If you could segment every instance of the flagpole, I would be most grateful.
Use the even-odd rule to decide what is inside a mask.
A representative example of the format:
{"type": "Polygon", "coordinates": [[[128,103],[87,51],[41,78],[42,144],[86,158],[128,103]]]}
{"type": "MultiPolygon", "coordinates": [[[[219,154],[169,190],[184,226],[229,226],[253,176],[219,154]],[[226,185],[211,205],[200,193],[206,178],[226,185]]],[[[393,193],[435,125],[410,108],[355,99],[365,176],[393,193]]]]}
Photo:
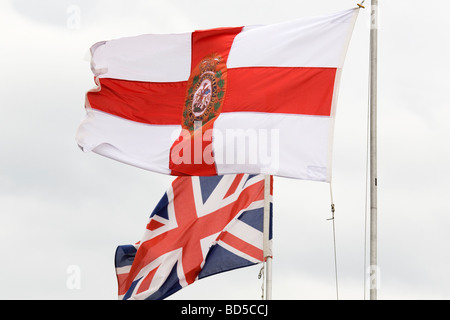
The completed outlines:
{"type": "Polygon", "coordinates": [[[372,0],[371,5],[370,39],[370,205],[370,289],[370,300],[377,300],[377,280],[378,276],[377,271],[378,270],[377,263],[377,49],[378,23],[377,19],[378,7],[378,0],[372,0]]]}
{"type": "Polygon", "coordinates": [[[265,288],[265,300],[272,300],[272,251],[270,243],[269,235],[270,229],[270,203],[271,191],[270,193],[271,185],[271,175],[264,175],[264,211],[263,234],[263,250],[265,261],[265,281],[266,279],[265,288]]]}

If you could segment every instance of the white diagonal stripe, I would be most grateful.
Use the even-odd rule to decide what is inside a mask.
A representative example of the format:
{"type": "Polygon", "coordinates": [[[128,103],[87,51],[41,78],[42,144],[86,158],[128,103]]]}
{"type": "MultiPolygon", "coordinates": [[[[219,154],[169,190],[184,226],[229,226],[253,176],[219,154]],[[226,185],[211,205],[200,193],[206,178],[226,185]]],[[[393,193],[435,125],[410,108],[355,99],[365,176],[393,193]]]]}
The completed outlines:
{"type": "Polygon", "coordinates": [[[252,227],[246,223],[238,219],[237,219],[233,225],[233,226],[229,228],[228,232],[233,235],[250,244],[262,250],[263,248],[263,233],[260,231],[252,227]]]}

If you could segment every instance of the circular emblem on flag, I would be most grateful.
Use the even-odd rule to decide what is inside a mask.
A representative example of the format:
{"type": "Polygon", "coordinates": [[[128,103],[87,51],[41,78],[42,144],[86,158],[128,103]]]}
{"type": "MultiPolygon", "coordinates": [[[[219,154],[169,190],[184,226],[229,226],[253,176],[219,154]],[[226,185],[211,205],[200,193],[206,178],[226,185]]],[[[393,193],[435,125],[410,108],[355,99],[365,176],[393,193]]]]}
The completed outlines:
{"type": "Polygon", "coordinates": [[[185,103],[182,118],[182,127],[190,131],[194,131],[194,122],[201,121],[202,125],[216,118],[220,112],[223,102],[225,94],[226,78],[226,66],[221,56],[216,54],[211,54],[200,61],[200,62],[193,70],[188,81],[185,103]]]}

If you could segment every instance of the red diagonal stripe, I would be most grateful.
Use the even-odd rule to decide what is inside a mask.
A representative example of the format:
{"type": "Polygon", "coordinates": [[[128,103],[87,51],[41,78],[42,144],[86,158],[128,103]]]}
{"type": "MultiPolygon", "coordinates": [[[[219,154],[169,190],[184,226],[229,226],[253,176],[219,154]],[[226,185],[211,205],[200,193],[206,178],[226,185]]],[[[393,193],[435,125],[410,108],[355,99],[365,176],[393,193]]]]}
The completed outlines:
{"type": "Polygon", "coordinates": [[[128,283],[127,282],[129,278],[129,274],[128,273],[125,273],[121,274],[117,274],[118,288],[118,295],[123,295],[128,291],[129,287],[128,283]]]}
{"type": "Polygon", "coordinates": [[[263,250],[260,249],[239,238],[228,232],[224,232],[219,238],[221,240],[225,243],[242,252],[260,261],[263,261],[263,250]]]}
{"type": "Polygon", "coordinates": [[[147,290],[148,290],[156,272],[158,270],[159,266],[149,272],[142,281],[139,286],[139,288],[136,293],[137,294],[138,294],[147,290]]]}
{"type": "Polygon", "coordinates": [[[153,231],[163,226],[164,226],[164,224],[153,219],[147,224],[147,229],[151,231],[153,231]]]}
{"type": "Polygon", "coordinates": [[[224,199],[231,195],[235,193],[238,186],[242,179],[244,174],[237,174],[234,179],[232,183],[225,196],[224,195],[224,199]]]}

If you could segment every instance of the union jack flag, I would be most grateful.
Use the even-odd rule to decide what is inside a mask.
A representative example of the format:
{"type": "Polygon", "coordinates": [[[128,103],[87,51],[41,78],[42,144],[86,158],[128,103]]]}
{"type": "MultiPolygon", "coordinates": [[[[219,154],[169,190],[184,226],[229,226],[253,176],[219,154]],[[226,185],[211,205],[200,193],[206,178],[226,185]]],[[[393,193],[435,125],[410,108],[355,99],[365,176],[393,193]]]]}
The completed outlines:
{"type": "MultiPolygon", "coordinates": [[[[264,175],[237,174],[231,175],[204,177],[177,177],[151,214],[142,239],[134,245],[119,246],[116,251],[115,262],[118,285],[118,295],[120,299],[141,299],[156,300],[163,299],[199,279],[222,272],[263,262],[263,222],[264,200],[264,175]]],[[[270,224],[269,240],[272,238],[272,229],[270,224]]],[[[272,216],[272,205],[269,212],[272,216]]]]}

